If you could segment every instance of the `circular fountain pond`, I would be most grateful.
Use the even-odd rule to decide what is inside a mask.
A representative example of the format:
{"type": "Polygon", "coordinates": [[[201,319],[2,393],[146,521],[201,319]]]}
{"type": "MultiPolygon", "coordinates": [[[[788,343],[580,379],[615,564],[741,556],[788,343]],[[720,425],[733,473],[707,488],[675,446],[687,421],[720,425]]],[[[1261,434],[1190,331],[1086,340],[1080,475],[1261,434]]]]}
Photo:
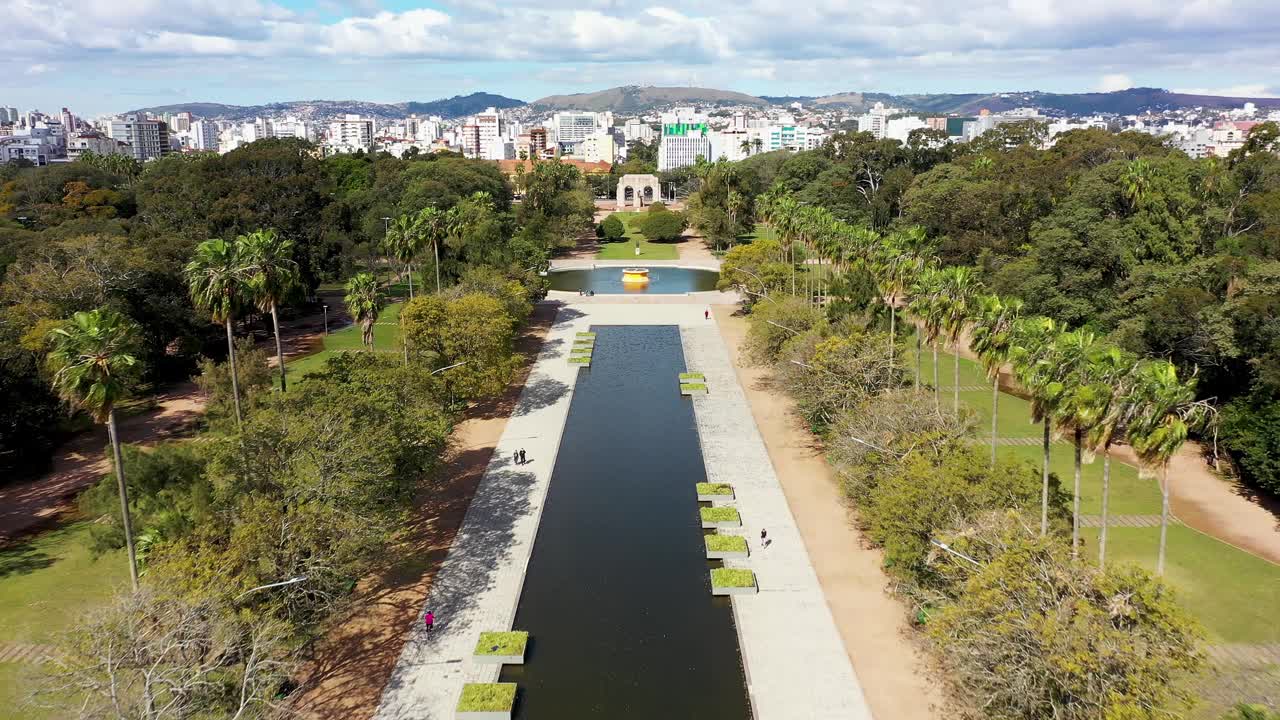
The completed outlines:
{"type": "Polygon", "coordinates": [[[713,270],[664,266],[630,267],[613,266],[584,269],[574,269],[551,271],[548,275],[551,289],[570,292],[591,291],[600,294],[681,294],[691,292],[714,291],[720,274],[713,270]]]}

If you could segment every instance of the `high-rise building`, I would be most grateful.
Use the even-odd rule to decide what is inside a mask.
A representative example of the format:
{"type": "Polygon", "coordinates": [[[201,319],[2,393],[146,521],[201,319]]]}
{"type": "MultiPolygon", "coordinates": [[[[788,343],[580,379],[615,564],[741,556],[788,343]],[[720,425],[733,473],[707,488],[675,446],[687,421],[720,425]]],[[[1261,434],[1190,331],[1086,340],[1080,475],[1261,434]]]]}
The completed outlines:
{"type": "Polygon", "coordinates": [[[371,151],[374,131],[372,119],[353,114],[347,114],[341,119],[335,120],[329,123],[329,132],[327,144],[338,152],[354,152],[360,149],[371,151]]]}
{"type": "Polygon", "coordinates": [[[481,148],[480,130],[477,124],[472,123],[470,124],[464,124],[459,130],[459,139],[458,144],[461,146],[463,154],[468,157],[477,158],[480,156],[481,148]]]}
{"type": "Polygon", "coordinates": [[[188,131],[191,127],[193,119],[190,112],[183,111],[173,115],[170,128],[172,133],[183,133],[188,131]]]}
{"type": "Polygon", "coordinates": [[[658,155],[658,171],[664,171],[695,164],[699,156],[707,160],[714,160],[708,124],[704,121],[695,123],[685,122],[663,123],[658,155]]]}
{"type": "Polygon", "coordinates": [[[128,154],[129,148],[120,142],[97,131],[86,131],[77,133],[67,138],[66,145],[67,159],[73,161],[78,160],[86,151],[99,155],[128,154]]]}
{"type": "Polygon", "coordinates": [[[568,145],[575,146],[588,136],[600,130],[608,128],[612,123],[612,113],[578,112],[556,112],[552,117],[550,124],[555,133],[555,142],[561,145],[568,145]]]}
{"type": "Polygon", "coordinates": [[[616,145],[613,134],[608,130],[601,130],[586,137],[580,144],[579,156],[588,163],[596,163],[603,162],[612,164],[616,157],[616,145]]]}
{"type": "Polygon", "coordinates": [[[483,159],[494,160],[507,159],[505,150],[506,140],[504,133],[505,123],[502,114],[495,108],[491,107],[475,116],[474,123],[477,129],[478,145],[475,156],[483,159]]]}
{"type": "Polygon", "coordinates": [[[212,121],[200,119],[191,121],[187,136],[190,140],[188,147],[193,150],[202,151],[219,151],[219,132],[216,124],[212,121]]]}
{"type": "Polygon", "coordinates": [[[168,126],[162,121],[133,114],[118,117],[112,120],[108,127],[110,138],[129,144],[128,154],[140,161],[146,161],[168,154],[171,149],[168,126]]]}
{"type": "Polygon", "coordinates": [[[656,133],[653,127],[649,124],[637,118],[629,118],[623,126],[623,135],[626,143],[639,140],[646,143],[650,142],[656,137],[656,133]]]}

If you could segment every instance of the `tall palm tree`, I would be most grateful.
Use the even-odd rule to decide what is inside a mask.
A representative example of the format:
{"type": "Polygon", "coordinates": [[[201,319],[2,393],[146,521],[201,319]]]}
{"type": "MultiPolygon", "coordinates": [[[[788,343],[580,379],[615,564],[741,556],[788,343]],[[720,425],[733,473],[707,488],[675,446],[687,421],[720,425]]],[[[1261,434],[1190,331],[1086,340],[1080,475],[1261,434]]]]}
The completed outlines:
{"type": "Polygon", "coordinates": [[[1001,368],[1009,362],[1014,340],[1014,328],[1020,316],[1023,306],[1022,301],[1016,298],[1002,299],[994,294],[978,297],[972,333],[972,347],[982,363],[992,384],[991,467],[995,466],[997,455],[999,392],[999,379],[1001,368]]]}
{"type": "Polygon", "coordinates": [[[1133,390],[1134,370],[1137,360],[1131,355],[1111,345],[1092,355],[1090,375],[1109,388],[1106,405],[1088,437],[1091,448],[1101,446],[1103,461],[1101,519],[1099,537],[1099,567],[1105,567],[1106,548],[1108,536],[1110,477],[1110,449],[1116,434],[1124,429],[1132,419],[1135,408],[1133,390]]]}
{"type": "Polygon", "coordinates": [[[890,311],[889,358],[890,371],[893,367],[896,338],[896,312],[898,304],[923,264],[922,258],[913,251],[901,233],[895,233],[884,238],[876,255],[872,262],[872,273],[876,280],[881,297],[888,306],[890,311]]]}
{"type": "Polygon", "coordinates": [[[1013,331],[1013,345],[1010,350],[1010,360],[1017,378],[1030,395],[1032,420],[1043,425],[1042,453],[1042,491],[1041,536],[1048,533],[1048,505],[1051,431],[1051,421],[1058,397],[1057,392],[1058,388],[1053,382],[1053,359],[1056,352],[1055,341],[1060,332],[1057,324],[1051,319],[1043,317],[1022,318],[1015,323],[1013,331]]]}
{"type": "Polygon", "coordinates": [[[973,310],[973,302],[979,288],[977,276],[970,267],[953,266],[942,269],[942,292],[941,296],[945,309],[943,319],[943,327],[953,347],[953,412],[959,414],[960,396],[959,370],[960,366],[960,341],[973,310]]]}
{"type": "Polygon", "coordinates": [[[739,148],[742,153],[747,156],[751,155],[752,145],[750,140],[745,139],[740,142],[739,148]]]}
{"type": "Polygon", "coordinates": [[[224,325],[227,339],[234,406],[238,426],[242,421],[242,413],[238,387],[238,379],[232,325],[233,319],[248,294],[250,276],[236,244],[220,239],[211,239],[199,244],[192,259],[184,269],[191,298],[197,309],[208,314],[213,322],[224,325]]]}
{"type": "Polygon", "coordinates": [[[1141,362],[1135,370],[1134,396],[1138,407],[1128,431],[1129,439],[1139,459],[1148,467],[1159,468],[1161,475],[1162,508],[1160,537],[1156,569],[1158,575],[1163,575],[1166,553],[1168,521],[1170,512],[1170,491],[1169,462],[1186,441],[1191,430],[1207,423],[1213,411],[1208,402],[1195,400],[1195,379],[1183,383],[1178,379],[1176,367],[1167,361],[1155,360],[1141,362]]]}
{"type": "Polygon", "coordinates": [[[752,146],[754,149],[755,153],[761,152],[763,147],[763,140],[758,137],[752,140],[752,146]]]}
{"type": "Polygon", "coordinates": [[[1054,374],[1059,401],[1054,409],[1054,421],[1062,428],[1072,432],[1074,450],[1072,552],[1073,559],[1079,556],[1082,459],[1086,437],[1103,417],[1110,399],[1111,387],[1090,374],[1094,366],[1091,360],[1098,350],[1096,335],[1086,330],[1081,329],[1065,333],[1057,338],[1054,374]]]}
{"type": "Polygon", "coordinates": [[[352,319],[360,324],[362,332],[362,342],[369,351],[374,350],[374,327],[378,317],[385,305],[386,299],[375,277],[368,273],[359,273],[348,280],[344,300],[352,319]]]}
{"type": "Polygon", "coordinates": [[[441,292],[441,284],[439,244],[449,233],[449,218],[446,213],[434,207],[426,207],[417,214],[417,221],[421,230],[421,236],[424,242],[430,242],[432,246],[434,261],[437,292],[441,292]]]}
{"type": "Polygon", "coordinates": [[[935,398],[935,408],[940,411],[940,392],[938,350],[938,340],[942,331],[946,307],[942,300],[943,282],[942,271],[931,264],[918,275],[911,292],[912,300],[909,306],[910,312],[915,315],[919,322],[917,352],[917,388],[920,371],[920,353],[919,342],[921,338],[931,346],[933,358],[933,382],[935,398]]]}
{"type": "Polygon", "coordinates": [[[239,236],[236,240],[249,277],[249,287],[259,309],[270,312],[274,331],[281,391],[287,391],[286,371],[278,318],[278,305],[300,285],[300,273],[297,263],[293,260],[294,242],[278,235],[271,228],[239,236]]]}
{"type": "Polygon", "coordinates": [[[125,392],[128,377],[138,362],[133,352],[138,340],[138,327],[128,319],[109,309],[97,309],[92,311],[75,313],[69,321],[51,332],[52,349],[46,359],[53,373],[52,386],[63,400],[88,412],[95,421],[106,423],[112,449],[132,586],[136,592],[138,585],[138,571],[125,472],[113,406],[125,392]]]}
{"type": "Polygon", "coordinates": [[[408,280],[409,298],[413,299],[413,261],[421,251],[422,237],[421,225],[415,215],[403,214],[391,221],[384,239],[384,246],[387,254],[396,260],[405,270],[408,280]]]}
{"type": "Polygon", "coordinates": [[[1151,165],[1144,158],[1138,158],[1133,160],[1126,166],[1124,174],[1121,179],[1123,191],[1131,210],[1135,210],[1145,204],[1151,192],[1151,181],[1153,173],[1151,165]]]}

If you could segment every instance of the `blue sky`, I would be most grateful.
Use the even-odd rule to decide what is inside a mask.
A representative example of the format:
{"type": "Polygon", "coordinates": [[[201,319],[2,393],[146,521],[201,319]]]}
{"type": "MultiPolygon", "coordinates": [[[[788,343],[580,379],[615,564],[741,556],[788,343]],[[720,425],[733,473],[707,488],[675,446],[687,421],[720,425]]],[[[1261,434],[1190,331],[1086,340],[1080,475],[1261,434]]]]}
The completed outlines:
{"type": "Polygon", "coordinates": [[[806,3],[706,0],[659,5],[623,0],[437,0],[431,4],[406,0],[0,0],[8,36],[0,62],[0,105],[54,110],[64,105],[87,117],[147,105],[200,101],[246,104],[299,99],[426,100],[483,90],[528,100],[554,93],[583,92],[624,84],[697,85],[762,94],[807,95],[859,90],[905,93],[1043,89],[1064,92],[1118,89],[1137,85],[1233,95],[1280,95],[1280,2],[1261,0],[812,0],[806,3]]]}

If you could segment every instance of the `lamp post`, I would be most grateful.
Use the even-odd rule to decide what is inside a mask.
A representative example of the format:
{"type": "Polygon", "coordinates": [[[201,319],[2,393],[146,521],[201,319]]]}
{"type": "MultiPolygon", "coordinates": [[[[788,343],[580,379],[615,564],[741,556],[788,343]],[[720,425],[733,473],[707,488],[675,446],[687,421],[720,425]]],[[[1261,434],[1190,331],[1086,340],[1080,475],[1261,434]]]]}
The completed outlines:
{"type": "Polygon", "coordinates": [[[954,556],[964,560],[979,568],[983,568],[982,564],[973,558],[952,548],[947,544],[931,537],[928,541],[933,545],[954,556]]]}
{"type": "MultiPolygon", "coordinates": [[[[392,218],[388,216],[381,217],[384,221],[384,251],[385,249],[386,236],[389,232],[389,224],[392,218]]],[[[376,271],[375,273],[374,273],[376,278],[376,271]]]]}
{"type": "Polygon", "coordinates": [[[327,314],[328,307],[326,303],[324,306],[323,304],[324,318],[324,334],[327,335],[329,334],[329,330],[327,314]]]}
{"type": "Polygon", "coordinates": [[[260,590],[291,585],[306,581],[308,577],[304,575],[273,583],[262,585],[248,590],[236,597],[236,601],[247,595],[260,590]]]}

